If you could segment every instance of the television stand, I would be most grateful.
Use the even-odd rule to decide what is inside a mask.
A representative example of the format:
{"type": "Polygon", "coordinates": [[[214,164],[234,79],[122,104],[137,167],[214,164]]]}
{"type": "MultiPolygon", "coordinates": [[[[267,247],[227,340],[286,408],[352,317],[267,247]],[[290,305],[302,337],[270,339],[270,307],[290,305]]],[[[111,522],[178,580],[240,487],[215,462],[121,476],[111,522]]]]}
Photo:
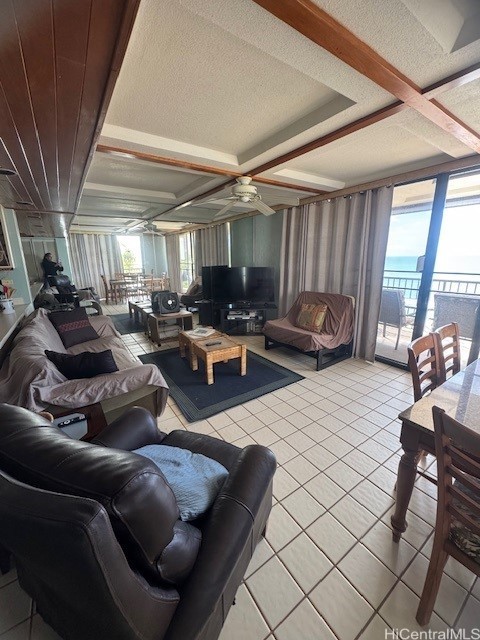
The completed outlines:
{"type": "Polygon", "coordinates": [[[226,305],[218,310],[219,314],[219,319],[220,331],[229,335],[236,335],[261,334],[264,325],[267,320],[274,319],[277,315],[277,309],[275,305],[271,305],[267,307],[263,304],[250,303],[242,307],[240,302],[235,304],[226,305]]]}

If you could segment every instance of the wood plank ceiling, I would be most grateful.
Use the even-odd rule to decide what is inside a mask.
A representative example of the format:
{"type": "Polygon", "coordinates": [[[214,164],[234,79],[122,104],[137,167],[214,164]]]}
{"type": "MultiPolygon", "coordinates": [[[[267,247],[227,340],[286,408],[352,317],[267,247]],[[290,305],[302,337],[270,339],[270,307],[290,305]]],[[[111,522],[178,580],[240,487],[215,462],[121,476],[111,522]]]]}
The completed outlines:
{"type": "MultiPolygon", "coordinates": [[[[0,175],[0,205],[21,212],[73,214],[76,210],[87,171],[124,55],[140,0],[6,0],[0,3],[0,170],[12,170],[14,175],[0,175]]],[[[65,215],[64,224],[72,215],[65,215]]]]}

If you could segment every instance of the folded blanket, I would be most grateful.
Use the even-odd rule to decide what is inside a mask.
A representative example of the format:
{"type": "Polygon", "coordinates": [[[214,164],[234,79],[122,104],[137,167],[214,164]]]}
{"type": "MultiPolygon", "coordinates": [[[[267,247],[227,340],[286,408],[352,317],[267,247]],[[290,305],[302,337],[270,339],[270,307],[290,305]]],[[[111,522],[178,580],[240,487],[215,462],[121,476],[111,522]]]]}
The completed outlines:
{"type": "Polygon", "coordinates": [[[228,470],[216,461],[201,454],[197,454],[181,448],[162,445],[148,445],[133,452],[151,459],[164,475],[176,498],[180,513],[180,517],[182,521],[194,520],[208,510],[213,503],[228,474],[228,470]]]}

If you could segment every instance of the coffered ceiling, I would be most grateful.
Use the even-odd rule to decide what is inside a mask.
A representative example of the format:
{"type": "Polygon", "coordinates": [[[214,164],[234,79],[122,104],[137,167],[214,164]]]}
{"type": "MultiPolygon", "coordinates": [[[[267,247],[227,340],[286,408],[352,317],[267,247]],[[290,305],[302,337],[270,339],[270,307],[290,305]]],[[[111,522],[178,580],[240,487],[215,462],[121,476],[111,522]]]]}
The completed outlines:
{"type": "MultiPolygon", "coordinates": [[[[470,157],[480,160],[480,14],[477,0],[444,0],[439,8],[436,0],[315,0],[140,0],[140,5],[71,229],[113,232],[128,227],[137,228],[150,219],[165,233],[194,223],[207,224],[225,204],[236,175],[252,175],[263,200],[270,206],[292,205],[308,197],[416,169],[470,157]]],[[[250,210],[249,204],[236,206],[229,212],[233,217],[250,210]]]]}

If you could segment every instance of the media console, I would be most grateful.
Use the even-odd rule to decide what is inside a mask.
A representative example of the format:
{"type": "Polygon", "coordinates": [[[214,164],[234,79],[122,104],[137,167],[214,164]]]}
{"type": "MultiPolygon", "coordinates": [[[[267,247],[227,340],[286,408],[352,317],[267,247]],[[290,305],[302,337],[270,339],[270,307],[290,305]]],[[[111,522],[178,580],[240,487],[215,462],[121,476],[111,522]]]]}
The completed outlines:
{"type": "Polygon", "coordinates": [[[231,335],[261,334],[265,321],[277,318],[277,306],[273,303],[248,303],[244,301],[237,303],[218,303],[204,300],[197,303],[199,307],[199,321],[201,325],[208,326],[213,326],[223,333],[231,335]]]}

